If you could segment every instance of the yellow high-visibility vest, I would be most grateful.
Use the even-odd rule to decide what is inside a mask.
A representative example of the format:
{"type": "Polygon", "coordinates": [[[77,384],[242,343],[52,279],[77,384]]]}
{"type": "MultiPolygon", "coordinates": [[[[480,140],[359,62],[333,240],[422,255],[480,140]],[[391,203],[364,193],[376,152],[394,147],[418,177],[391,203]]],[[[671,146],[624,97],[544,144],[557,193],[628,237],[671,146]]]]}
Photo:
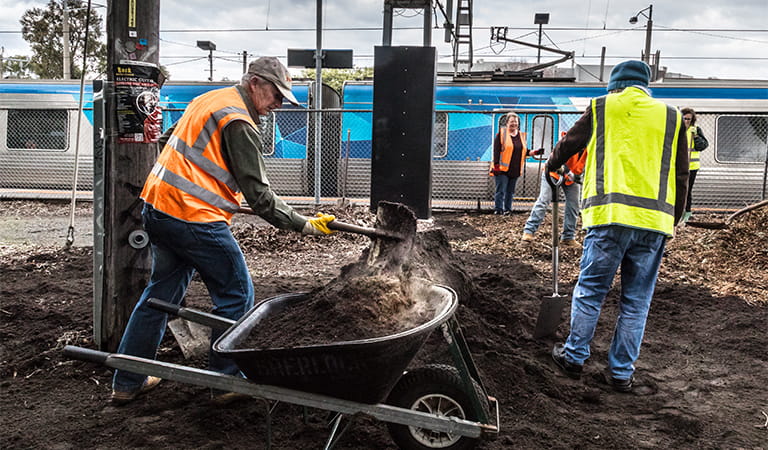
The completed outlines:
{"type": "Polygon", "coordinates": [[[607,225],[620,225],[659,232],[671,236],[674,232],[674,216],[676,193],[676,159],[678,132],[681,122],[681,115],[677,109],[652,98],[640,88],[629,87],[620,92],[593,99],[591,105],[593,120],[592,136],[588,145],[582,192],[582,220],[584,228],[607,225]]]}
{"type": "Polygon", "coordinates": [[[210,91],[194,99],[178,123],[147,179],[140,197],[156,209],[176,218],[190,222],[209,222],[224,221],[231,224],[231,218],[241,205],[243,196],[233,176],[226,165],[222,152],[222,132],[227,125],[235,120],[245,121],[257,128],[242,98],[235,87],[210,91]]]}
{"type": "Polygon", "coordinates": [[[693,135],[696,130],[696,125],[692,125],[687,128],[686,132],[688,151],[689,149],[689,170],[696,170],[700,169],[700,152],[693,149],[695,148],[693,135]]]}

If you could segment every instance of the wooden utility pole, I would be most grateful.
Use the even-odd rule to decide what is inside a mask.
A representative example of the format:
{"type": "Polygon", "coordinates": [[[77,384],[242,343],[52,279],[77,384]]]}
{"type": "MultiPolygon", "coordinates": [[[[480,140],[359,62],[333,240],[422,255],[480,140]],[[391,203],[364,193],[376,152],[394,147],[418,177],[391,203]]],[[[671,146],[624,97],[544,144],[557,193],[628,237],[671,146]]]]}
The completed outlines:
{"type": "Polygon", "coordinates": [[[145,100],[158,93],[159,55],[159,0],[113,0],[108,2],[107,19],[108,57],[108,80],[104,98],[105,105],[103,225],[103,267],[94,267],[94,271],[101,270],[101,299],[94,298],[95,332],[98,346],[103,350],[112,351],[116,350],[131,312],[149,278],[151,264],[146,235],[142,231],[140,191],[157,155],[157,135],[146,135],[147,111],[154,111],[154,102],[145,100]]]}

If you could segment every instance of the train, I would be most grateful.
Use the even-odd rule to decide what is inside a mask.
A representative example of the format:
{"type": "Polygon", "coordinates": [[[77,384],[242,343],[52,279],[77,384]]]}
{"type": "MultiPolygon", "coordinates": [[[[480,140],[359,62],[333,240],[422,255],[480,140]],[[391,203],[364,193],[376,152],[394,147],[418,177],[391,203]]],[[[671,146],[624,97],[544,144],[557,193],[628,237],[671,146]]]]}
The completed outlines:
{"type": "MultiPolygon", "coordinates": [[[[605,83],[526,81],[480,81],[466,82],[447,80],[436,83],[432,154],[432,208],[492,209],[493,183],[488,171],[492,155],[492,143],[506,112],[515,111],[520,117],[529,148],[545,148],[543,159],[529,158],[516,191],[516,206],[523,208],[538,195],[541,166],[563,132],[568,130],[588,106],[590,99],[607,93],[605,83]]],[[[265,146],[263,154],[273,190],[293,204],[328,202],[346,198],[366,202],[370,196],[373,102],[373,81],[347,81],[340,92],[324,85],[322,108],[310,107],[314,84],[310,81],[298,81],[293,87],[300,106],[286,105],[262,121],[265,146]]],[[[93,188],[93,142],[102,138],[101,130],[94,130],[94,88],[88,82],[85,86],[82,112],[77,108],[80,102],[79,81],[1,80],[0,85],[0,197],[10,198],[21,192],[72,191],[77,160],[77,189],[86,192],[93,188]]],[[[652,95],[673,106],[695,108],[701,129],[711,144],[702,154],[693,199],[694,209],[733,210],[766,198],[768,171],[768,80],[678,80],[651,83],[652,95]]],[[[177,120],[192,99],[206,91],[234,84],[230,82],[168,82],[159,90],[164,130],[177,120]]]]}

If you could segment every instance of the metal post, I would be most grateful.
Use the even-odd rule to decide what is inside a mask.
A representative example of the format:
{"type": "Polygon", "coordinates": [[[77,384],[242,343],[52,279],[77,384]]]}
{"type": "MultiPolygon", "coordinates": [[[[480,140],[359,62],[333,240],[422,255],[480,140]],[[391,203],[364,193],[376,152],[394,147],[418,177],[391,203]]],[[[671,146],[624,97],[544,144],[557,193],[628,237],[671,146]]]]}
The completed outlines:
{"type": "Polygon", "coordinates": [[[542,24],[539,24],[538,46],[537,53],[537,64],[540,63],[541,48],[542,34],[542,24]]]}
{"type": "Polygon", "coordinates": [[[385,0],[384,4],[383,19],[383,35],[382,46],[391,46],[392,38],[393,14],[393,7],[391,3],[385,0]]]}
{"type": "Polygon", "coordinates": [[[645,52],[644,54],[645,62],[650,65],[651,38],[653,21],[652,20],[652,5],[650,5],[649,8],[647,25],[646,29],[645,52]]]}
{"type": "Polygon", "coordinates": [[[601,50],[600,66],[599,77],[599,81],[603,82],[604,78],[605,60],[606,47],[604,45],[601,50]]]}
{"type": "Polygon", "coordinates": [[[430,5],[424,8],[424,20],[423,25],[424,29],[423,32],[423,46],[427,47],[431,46],[431,21],[432,15],[431,2],[430,5]]]}
{"type": "Polygon", "coordinates": [[[452,39],[452,31],[454,27],[450,20],[452,14],[453,4],[453,0],[446,0],[446,4],[445,9],[446,20],[444,24],[445,31],[444,42],[451,43],[452,39]]]}
{"type": "Polygon", "coordinates": [[[242,72],[245,74],[247,71],[247,50],[244,50],[243,53],[243,63],[242,68],[243,66],[242,72]]]}
{"type": "Polygon", "coordinates": [[[70,43],[70,39],[69,18],[68,13],[67,0],[62,0],[62,12],[63,36],[62,40],[63,56],[63,79],[71,79],[70,43]]]}
{"type": "Polygon", "coordinates": [[[208,56],[209,62],[209,78],[208,80],[212,82],[213,80],[213,56],[212,54],[213,50],[209,50],[209,58],[208,56]]]}
{"type": "Polygon", "coordinates": [[[322,60],[323,56],[322,47],[322,0],[317,0],[316,23],[316,52],[315,56],[316,60],[315,107],[316,112],[314,132],[315,144],[315,178],[314,182],[315,188],[315,204],[320,205],[321,185],[322,151],[321,146],[322,112],[321,114],[322,102],[322,60]]]}

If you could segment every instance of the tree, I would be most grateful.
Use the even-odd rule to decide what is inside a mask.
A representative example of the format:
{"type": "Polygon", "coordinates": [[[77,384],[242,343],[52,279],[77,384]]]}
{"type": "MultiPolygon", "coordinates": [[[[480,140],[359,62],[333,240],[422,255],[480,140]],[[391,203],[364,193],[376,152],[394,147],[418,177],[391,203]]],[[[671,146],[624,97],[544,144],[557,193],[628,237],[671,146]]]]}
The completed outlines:
{"type": "MultiPolygon", "coordinates": [[[[62,1],[49,0],[46,8],[33,8],[26,11],[20,20],[22,27],[22,36],[30,45],[33,54],[30,70],[41,78],[58,79],[63,78],[63,48],[62,44],[63,30],[63,20],[62,1]]],[[[82,0],[65,0],[67,5],[69,20],[71,65],[69,70],[73,77],[79,78],[82,72],[83,62],[83,45],[85,38],[85,23],[88,12],[86,3],[82,0]]],[[[105,72],[107,47],[104,41],[103,20],[95,11],[90,10],[89,37],[87,49],[88,54],[86,72],[92,74],[99,74],[105,72]]]]}
{"type": "MultiPolygon", "coordinates": [[[[333,88],[339,92],[341,92],[344,81],[353,80],[359,80],[372,79],[373,75],[373,67],[361,67],[363,68],[343,69],[322,69],[322,79],[323,83],[333,88]]],[[[301,73],[302,77],[314,80],[316,72],[315,69],[304,69],[301,73]]]]}

